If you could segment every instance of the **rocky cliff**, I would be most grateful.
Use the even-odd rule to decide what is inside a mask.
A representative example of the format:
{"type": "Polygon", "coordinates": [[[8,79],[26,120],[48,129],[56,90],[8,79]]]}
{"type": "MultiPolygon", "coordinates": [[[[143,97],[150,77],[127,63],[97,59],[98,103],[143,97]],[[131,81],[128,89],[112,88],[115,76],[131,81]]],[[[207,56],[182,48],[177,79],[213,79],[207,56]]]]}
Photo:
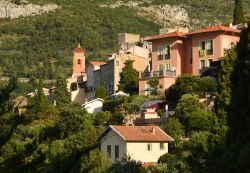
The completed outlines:
{"type": "Polygon", "coordinates": [[[58,8],[60,8],[61,7],[55,4],[47,4],[42,6],[29,3],[25,1],[21,1],[21,4],[19,5],[15,4],[10,1],[6,0],[1,0],[0,3],[0,18],[12,18],[10,19],[18,18],[21,16],[39,15],[40,14],[53,11],[58,8]]]}

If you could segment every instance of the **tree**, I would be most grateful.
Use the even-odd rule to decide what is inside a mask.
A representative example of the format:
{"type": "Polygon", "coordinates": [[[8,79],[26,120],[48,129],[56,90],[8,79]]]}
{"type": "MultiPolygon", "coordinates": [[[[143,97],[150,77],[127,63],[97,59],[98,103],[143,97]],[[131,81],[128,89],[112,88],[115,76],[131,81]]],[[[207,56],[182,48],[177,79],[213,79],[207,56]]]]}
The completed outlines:
{"type": "Polygon", "coordinates": [[[203,96],[208,92],[215,92],[216,90],[216,85],[214,81],[213,81],[211,77],[204,77],[202,78],[198,76],[183,75],[185,76],[178,77],[174,85],[172,85],[169,89],[165,91],[165,96],[167,101],[175,106],[181,97],[185,94],[195,94],[203,96]]]}
{"type": "Polygon", "coordinates": [[[174,140],[174,141],[177,146],[177,148],[180,143],[180,138],[184,135],[183,126],[179,121],[177,118],[168,118],[167,121],[165,128],[166,133],[171,136],[174,140]]]}
{"type": "Polygon", "coordinates": [[[56,81],[56,85],[55,98],[57,106],[62,107],[66,104],[69,104],[71,101],[70,93],[68,92],[66,79],[61,77],[59,77],[56,81]]]}
{"type": "Polygon", "coordinates": [[[158,92],[159,80],[156,78],[151,78],[148,82],[147,80],[147,84],[152,88],[153,88],[153,89],[150,94],[154,96],[158,94],[158,92]]]}
{"type": "Polygon", "coordinates": [[[213,125],[212,123],[213,121],[212,122],[212,117],[211,113],[206,111],[207,110],[202,109],[198,109],[194,111],[193,111],[190,116],[189,118],[189,122],[190,130],[193,131],[210,131],[213,125]]]}
{"type": "Polygon", "coordinates": [[[243,0],[235,0],[235,5],[234,9],[233,22],[234,25],[238,24],[243,23],[245,22],[243,8],[243,0]]]}
{"type": "Polygon", "coordinates": [[[128,59],[125,63],[125,67],[123,68],[121,74],[120,72],[120,77],[119,90],[121,90],[132,95],[138,94],[139,86],[139,77],[138,73],[133,67],[133,61],[129,60],[128,59]]]}
{"type": "Polygon", "coordinates": [[[205,107],[204,104],[199,102],[199,99],[193,95],[189,94],[186,94],[182,96],[177,105],[175,111],[175,116],[179,118],[180,122],[185,126],[185,130],[189,132],[191,129],[190,130],[189,118],[191,117],[193,112],[198,110],[203,109],[204,111],[205,107]]]}
{"type": "Polygon", "coordinates": [[[37,92],[35,96],[35,98],[36,104],[40,104],[39,105],[44,103],[45,101],[45,94],[44,96],[43,88],[41,80],[39,80],[37,92]]]}
{"type": "Polygon", "coordinates": [[[100,98],[104,99],[106,96],[106,90],[104,86],[98,86],[96,89],[95,96],[96,98],[100,98]]]}
{"type": "Polygon", "coordinates": [[[232,90],[233,85],[231,80],[232,78],[232,74],[234,70],[236,64],[237,56],[236,49],[234,48],[230,50],[226,54],[221,61],[221,68],[219,73],[217,82],[218,88],[217,93],[216,91],[215,109],[215,113],[216,117],[214,126],[213,127],[213,135],[212,139],[213,143],[217,143],[217,144],[226,142],[225,141],[225,140],[228,128],[228,111],[230,107],[231,104],[232,90]]]}
{"type": "Polygon", "coordinates": [[[103,125],[105,123],[109,123],[109,122],[111,118],[111,113],[109,111],[105,111],[103,112],[99,112],[95,115],[94,116],[94,124],[97,126],[103,125]]]}

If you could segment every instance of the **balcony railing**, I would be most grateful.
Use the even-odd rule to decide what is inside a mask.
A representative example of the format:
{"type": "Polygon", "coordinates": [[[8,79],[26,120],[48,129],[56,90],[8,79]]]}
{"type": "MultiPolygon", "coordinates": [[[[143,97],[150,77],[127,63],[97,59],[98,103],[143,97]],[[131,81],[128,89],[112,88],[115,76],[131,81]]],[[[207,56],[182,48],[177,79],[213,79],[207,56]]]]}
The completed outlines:
{"type": "MultiPolygon", "coordinates": [[[[143,78],[144,77],[163,77],[164,75],[162,70],[160,71],[153,71],[152,73],[146,72],[148,73],[142,73],[141,77],[143,78]]],[[[175,77],[176,75],[176,71],[174,71],[166,70],[165,72],[165,76],[171,77],[175,77]]]]}

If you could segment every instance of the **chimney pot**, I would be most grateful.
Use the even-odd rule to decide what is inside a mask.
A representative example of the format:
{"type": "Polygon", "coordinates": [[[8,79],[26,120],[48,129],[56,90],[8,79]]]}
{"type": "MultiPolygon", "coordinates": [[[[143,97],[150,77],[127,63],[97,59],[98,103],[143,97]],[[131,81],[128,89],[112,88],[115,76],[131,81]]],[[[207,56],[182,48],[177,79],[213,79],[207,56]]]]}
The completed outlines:
{"type": "Polygon", "coordinates": [[[155,127],[152,128],[152,133],[155,134],[155,127]]]}

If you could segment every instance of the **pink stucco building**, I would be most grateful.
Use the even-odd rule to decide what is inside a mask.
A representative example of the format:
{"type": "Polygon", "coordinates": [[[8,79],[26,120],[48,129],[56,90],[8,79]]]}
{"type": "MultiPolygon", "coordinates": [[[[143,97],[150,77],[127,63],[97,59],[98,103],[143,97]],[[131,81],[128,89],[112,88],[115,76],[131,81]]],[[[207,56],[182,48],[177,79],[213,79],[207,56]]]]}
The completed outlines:
{"type": "Polygon", "coordinates": [[[174,84],[175,80],[179,75],[186,74],[198,75],[202,73],[205,69],[209,67],[212,61],[218,61],[222,57],[223,57],[227,50],[237,43],[239,40],[240,30],[234,29],[220,25],[216,25],[211,27],[197,30],[193,32],[186,33],[178,32],[172,32],[168,33],[145,38],[145,41],[152,42],[152,68],[150,74],[143,74],[140,76],[139,87],[139,93],[143,95],[147,93],[147,89],[148,87],[147,82],[150,78],[155,77],[159,78],[160,88],[160,92],[164,92],[164,90],[168,88],[173,84],[174,84]]]}

